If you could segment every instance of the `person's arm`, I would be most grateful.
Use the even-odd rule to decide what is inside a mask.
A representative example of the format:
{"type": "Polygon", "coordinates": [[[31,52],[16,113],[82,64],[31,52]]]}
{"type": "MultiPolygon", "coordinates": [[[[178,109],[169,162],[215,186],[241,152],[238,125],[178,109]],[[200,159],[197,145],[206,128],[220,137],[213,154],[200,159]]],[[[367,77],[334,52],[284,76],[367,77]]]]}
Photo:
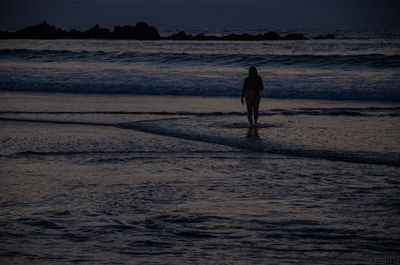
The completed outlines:
{"type": "Polygon", "coordinates": [[[242,89],[241,98],[241,102],[243,106],[244,104],[244,94],[246,87],[246,83],[247,79],[245,79],[242,89]]]}

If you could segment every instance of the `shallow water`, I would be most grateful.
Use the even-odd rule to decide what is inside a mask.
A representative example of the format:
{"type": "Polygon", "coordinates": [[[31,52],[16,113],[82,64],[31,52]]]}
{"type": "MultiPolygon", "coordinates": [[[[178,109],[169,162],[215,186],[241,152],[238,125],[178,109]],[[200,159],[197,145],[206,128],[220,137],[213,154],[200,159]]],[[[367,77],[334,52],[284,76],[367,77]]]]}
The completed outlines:
{"type": "Polygon", "coordinates": [[[247,139],[246,117],[236,98],[102,96],[98,95],[1,93],[0,118],[0,161],[1,165],[0,206],[0,250],[2,263],[64,264],[71,263],[114,264],[124,263],[143,264],[233,264],[309,264],[317,260],[316,264],[332,264],[334,258],[395,258],[400,249],[399,210],[400,201],[399,162],[399,103],[292,100],[262,100],[258,138],[253,134],[247,139]]]}

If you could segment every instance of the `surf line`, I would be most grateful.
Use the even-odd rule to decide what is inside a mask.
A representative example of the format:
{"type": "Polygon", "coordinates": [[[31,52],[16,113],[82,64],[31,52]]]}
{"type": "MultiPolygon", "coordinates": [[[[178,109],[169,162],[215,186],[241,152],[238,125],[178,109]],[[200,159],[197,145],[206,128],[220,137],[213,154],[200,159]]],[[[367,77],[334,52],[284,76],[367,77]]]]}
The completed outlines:
{"type": "MultiPolygon", "coordinates": [[[[177,131],[170,128],[155,127],[150,124],[153,120],[149,121],[139,121],[120,124],[120,128],[131,129],[142,132],[167,137],[172,137],[184,140],[203,142],[225,146],[237,149],[243,151],[248,151],[258,153],[265,153],[286,156],[313,159],[319,159],[331,161],[345,162],[350,163],[383,165],[400,167],[400,161],[395,158],[391,158],[391,159],[379,157],[379,155],[371,153],[366,154],[373,157],[361,157],[353,152],[343,152],[332,150],[322,150],[302,149],[280,146],[270,142],[268,143],[256,140],[242,139],[236,139],[234,140],[215,135],[208,135],[192,133],[188,133],[184,131],[177,131]]],[[[165,119],[154,120],[154,121],[167,120],[165,119]]]]}
{"type": "MultiPolygon", "coordinates": [[[[14,118],[10,118],[0,117],[0,121],[5,121],[22,122],[39,123],[60,124],[74,125],[93,126],[100,126],[113,127],[123,129],[127,129],[123,127],[125,126],[123,125],[127,123],[105,123],[87,122],[71,121],[49,120],[35,119],[14,118]]],[[[168,120],[185,119],[189,119],[189,117],[182,117],[178,118],[165,118],[159,119],[145,120],[141,120],[135,122],[138,122],[155,121],[168,120]]],[[[139,131],[141,130],[136,130],[139,131]]]]}
{"type": "Polygon", "coordinates": [[[7,121],[22,122],[41,123],[60,124],[79,125],[99,126],[103,126],[116,127],[115,124],[99,123],[86,122],[82,122],[76,121],[77,122],[72,121],[68,121],[52,120],[37,120],[18,118],[8,118],[0,117],[0,121],[7,121]]]}
{"type": "Polygon", "coordinates": [[[133,122],[121,123],[103,123],[71,121],[49,120],[40,120],[9,118],[0,117],[0,121],[30,122],[35,123],[63,124],[72,125],[95,126],[100,126],[117,128],[122,129],[129,129],[144,133],[152,134],[167,137],[172,137],[185,140],[204,142],[231,147],[241,150],[262,153],[267,153],[286,156],[316,159],[322,159],[332,161],[336,161],[363,164],[373,164],[400,167],[400,162],[396,159],[391,159],[369,158],[365,157],[361,158],[350,154],[346,155],[341,153],[317,150],[290,149],[274,146],[269,142],[267,147],[265,144],[253,144],[249,140],[243,139],[234,144],[223,137],[212,137],[205,135],[190,135],[184,132],[174,133],[167,129],[163,128],[152,128],[152,126],[146,126],[145,122],[185,119],[190,119],[190,117],[168,118],[149,120],[142,120],[133,122]]]}
{"type": "Polygon", "coordinates": [[[77,112],[71,111],[0,111],[0,115],[5,114],[16,114],[39,115],[48,115],[71,114],[96,114],[119,115],[148,115],[171,116],[200,116],[198,117],[207,116],[225,116],[244,115],[248,115],[243,112],[195,112],[179,111],[175,112],[161,111],[142,111],[144,112],[138,111],[75,111],[77,112]]]}

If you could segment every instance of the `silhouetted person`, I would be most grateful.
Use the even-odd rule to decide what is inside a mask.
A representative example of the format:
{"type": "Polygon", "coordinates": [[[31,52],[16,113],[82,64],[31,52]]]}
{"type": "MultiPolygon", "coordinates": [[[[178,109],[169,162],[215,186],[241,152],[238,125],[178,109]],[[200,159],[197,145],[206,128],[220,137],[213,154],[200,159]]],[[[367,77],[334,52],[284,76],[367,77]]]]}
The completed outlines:
{"type": "Polygon", "coordinates": [[[244,97],[245,99],[247,108],[248,118],[249,123],[250,127],[257,125],[258,116],[258,112],[260,100],[260,92],[264,87],[263,82],[261,78],[257,73],[257,69],[254,67],[249,67],[249,74],[246,78],[242,90],[241,98],[241,102],[244,106],[244,97]],[[254,124],[253,121],[253,113],[254,115],[254,124]]]}

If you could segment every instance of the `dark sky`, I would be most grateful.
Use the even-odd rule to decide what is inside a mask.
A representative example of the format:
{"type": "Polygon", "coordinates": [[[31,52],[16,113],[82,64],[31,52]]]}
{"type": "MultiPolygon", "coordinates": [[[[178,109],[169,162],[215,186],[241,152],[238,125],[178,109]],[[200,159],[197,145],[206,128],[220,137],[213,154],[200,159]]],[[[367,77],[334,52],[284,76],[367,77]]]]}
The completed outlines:
{"type": "Polygon", "coordinates": [[[144,21],[160,29],[251,29],[268,28],[272,29],[287,28],[400,28],[400,0],[107,0],[0,0],[0,29],[18,29],[30,25],[34,25],[46,19],[49,24],[68,29],[74,28],[86,29],[98,23],[102,26],[110,28],[115,25],[134,25],[138,21],[144,21]]]}

